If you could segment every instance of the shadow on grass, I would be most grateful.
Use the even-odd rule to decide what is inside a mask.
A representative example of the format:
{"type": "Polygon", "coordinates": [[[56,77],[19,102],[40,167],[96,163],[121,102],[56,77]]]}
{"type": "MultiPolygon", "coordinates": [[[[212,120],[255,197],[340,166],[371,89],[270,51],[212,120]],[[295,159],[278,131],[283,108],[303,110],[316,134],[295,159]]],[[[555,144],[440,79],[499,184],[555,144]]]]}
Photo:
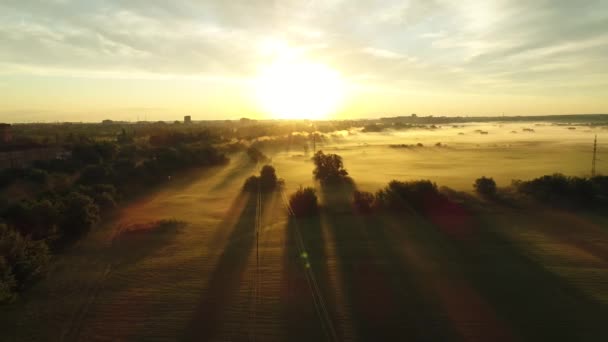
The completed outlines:
{"type": "Polygon", "coordinates": [[[184,221],[164,220],[152,222],[125,227],[117,237],[112,241],[111,252],[111,257],[116,260],[112,266],[122,266],[136,263],[159,250],[164,246],[169,245],[176,237],[182,229],[188,224],[184,221]]]}
{"type": "Polygon", "coordinates": [[[416,231],[417,238],[424,241],[427,248],[451,261],[483,298],[489,302],[500,317],[506,320],[514,330],[514,335],[533,341],[591,341],[608,340],[608,332],[605,328],[605,318],[608,314],[605,305],[595,301],[536,261],[532,259],[516,244],[498,231],[496,227],[504,217],[488,216],[482,217],[478,215],[473,224],[475,234],[469,239],[452,239],[428,223],[426,229],[423,223],[416,231]]]}
{"type": "MultiPolygon", "coordinates": [[[[255,247],[255,237],[257,196],[253,194],[240,194],[241,199],[234,200],[233,209],[242,205],[239,216],[235,218],[230,216],[239,215],[231,209],[224,221],[227,225],[218,229],[228,230],[233,227],[222,252],[210,277],[204,293],[181,340],[194,341],[207,341],[216,339],[222,325],[225,314],[229,308],[242,282],[242,277],[246,270],[249,256],[255,247]]],[[[269,193],[262,196],[262,202],[266,203],[272,200],[270,196],[277,196],[273,193],[269,193]]],[[[246,311],[241,313],[244,317],[250,313],[246,311]]],[[[242,330],[239,334],[246,335],[242,330]]],[[[214,239],[221,239],[217,235],[214,239]]]]}
{"type": "Polygon", "coordinates": [[[286,321],[286,327],[287,341],[318,341],[325,340],[326,336],[321,320],[316,311],[312,292],[307,276],[307,272],[311,271],[319,286],[323,297],[328,305],[326,298],[327,288],[327,259],[324,248],[325,243],[321,228],[320,218],[316,216],[305,218],[296,218],[290,215],[285,234],[285,247],[284,268],[285,272],[283,285],[282,296],[284,298],[282,310],[286,321]],[[304,247],[304,254],[298,246],[298,233],[300,234],[304,247]]]}
{"type": "Polygon", "coordinates": [[[393,243],[385,233],[382,221],[372,216],[358,216],[352,210],[352,195],[355,185],[348,184],[325,186],[321,189],[324,205],[322,216],[327,223],[333,236],[334,246],[337,255],[341,273],[343,290],[351,307],[355,333],[360,340],[426,340],[430,341],[445,340],[449,333],[447,324],[431,299],[425,298],[415,282],[411,278],[411,273],[404,271],[404,266],[396,249],[400,247],[393,243]]]}
{"type": "Polygon", "coordinates": [[[212,185],[211,191],[216,191],[224,188],[233,182],[239,180],[243,180],[249,175],[256,171],[256,163],[251,162],[249,158],[245,153],[241,153],[241,154],[237,162],[236,157],[232,159],[231,163],[234,163],[234,165],[230,171],[219,181],[213,186],[212,185]]]}

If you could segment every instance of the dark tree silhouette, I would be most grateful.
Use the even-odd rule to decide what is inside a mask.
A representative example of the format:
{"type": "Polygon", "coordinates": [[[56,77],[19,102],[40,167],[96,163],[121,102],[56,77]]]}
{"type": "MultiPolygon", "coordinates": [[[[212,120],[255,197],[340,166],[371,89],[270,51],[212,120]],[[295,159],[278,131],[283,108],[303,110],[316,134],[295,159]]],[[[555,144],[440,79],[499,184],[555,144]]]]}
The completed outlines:
{"type": "Polygon", "coordinates": [[[496,193],[497,189],[496,184],[493,178],[483,176],[480,178],[476,179],[475,183],[473,185],[474,188],[477,193],[483,196],[490,197],[496,195],[496,193]]]}
{"type": "Polygon", "coordinates": [[[0,223],[0,302],[14,300],[14,292],[29,284],[32,280],[39,277],[45,273],[50,260],[49,251],[47,245],[42,241],[35,241],[23,236],[16,231],[0,223]]]}
{"type": "Polygon", "coordinates": [[[368,192],[358,191],[353,192],[353,204],[357,213],[366,214],[371,212],[373,208],[375,200],[374,194],[368,192]]]}
{"type": "Polygon", "coordinates": [[[253,163],[265,163],[270,161],[271,160],[258,149],[255,147],[250,147],[247,149],[247,153],[250,159],[253,163]]]}
{"type": "Polygon", "coordinates": [[[325,154],[321,151],[317,151],[312,159],[316,166],[313,172],[314,177],[322,183],[329,183],[338,182],[346,179],[348,172],[344,168],[343,164],[342,157],[336,154],[325,154]]]}
{"type": "Polygon", "coordinates": [[[78,192],[73,192],[67,196],[65,203],[63,229],[65,234],[69,237],[77,237],[88,231],[99,219],[99,208],[91,198],[78,192]]]}
{"type": "Polygon", "coordinates": [[[318,203],[315,189],[310,187],[303,188],[301,186],[300,189],[290,196],[289,203],[294,215],[297,217],[302,217],[311,216],[317,214],[318,210],[318,203]]]}
{"type": "Polygon", "coordinates": [[[279,187],[283,185],[283,181],[277,177],[275,168],[270,165],[264,165],[260,172],[260,176],[252,176],[247,179],[243,187],[243,191],[255,192],[259,189],[262,191],[272,191],[279,187]]]}
{"type": "Polygon", "coordinates": [[[410,208],[419,211],[425,211],[441,202],[445,200],[444,196],[439,192],[436,184],[428,180],[421,180],[404,182],[393,180],[383,189],[376,193],[376,202],[381,207],[400,211],[406,208],[410,208]]]}

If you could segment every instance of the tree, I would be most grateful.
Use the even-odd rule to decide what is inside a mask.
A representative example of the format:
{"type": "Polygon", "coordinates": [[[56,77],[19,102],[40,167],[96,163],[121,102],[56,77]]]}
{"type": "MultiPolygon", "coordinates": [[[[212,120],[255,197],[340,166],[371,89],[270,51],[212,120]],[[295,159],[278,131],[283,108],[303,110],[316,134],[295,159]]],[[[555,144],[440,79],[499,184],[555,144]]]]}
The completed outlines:
{"type": "Polygon", "coordinates": [[[278,187],[282,185],[282,180],[278,179],[275,168],[270,165],[264,165],[260,172],[260,176],[252,176],[247,179],[243,187],[243,191],[256,192],[259,190],[264,191],[272,191],[278,187]]]}
{"type": "Polygon", "coordinates": [[[251,161],[251,162],[256,163],[260,162],[263,163],[268,162],[270,159],[265,155],[258,149],[254,147],[250,147],[247,149],[247,153],[251,161]]]}
{"type": "Polygon", "coordinates": [[[15,292],[17,287],[17,283],[12,272],[11,268],[4,256],[0,255],[0,303],[4,303],[11,302],[16,298],[15,292]]]}
{"type": "Polygon", "coordinates": [[[335,154],[325,154],[321,151],[319,151],[313,156],[313,161],[316,166],[313,172],[314,177],[322,183],[328,183],[337,182],[343,180],[348,176],[348,172],[344,168],[343,164],[342,159],[339,155],[335,154]]]}
{"type": "Polygon", "coordinates": [[[318,211],[318,202],[316,194],[314,188],[308,187],[304,188],[300,187],[300,189],[293,194],[291,196],[289,200],[290,207],[295,217],[303,217],[315,215],[318,211]]]}
{"type": "MultiPolygon", "coordinates": [[[[50,259],[50,255],[47,245],[42,241],[34,241],[24,237],[16,231],[3,224],[0,224],[0,260],[0,279],[4,278],[3,282],[14,280],[13,290],[22,288],[29,284],[35,279],[43,275],[47,270],[50,259]]],[[[10,290],[12,284],[3,284],[0,288],[6,287],[10,290]]]]}
{"type": "Polygon", "coordinates": [[[496,195],[496,193],[497,189],[496,184],[492,177],[490,178],[483,176],[480,178],[476,179],[475,183],[473,185],[474,188],[477,193],[483,196],[490,197],[496,195]]]}
{"type": "Polygon", "coordinates": [[[64,217],[62,227],[65,234],[69,237],[77,237],[88,231],[99,219],[99,208],[91,198],[78,192],[71,192],[65,200],[64,217]]]}
{"type": "Polygon", "coordinates": [[[423,212],[431,208],[444,200],[443,196],[438,190],[436,184],[428,180],[421,180],[404,182],[393,180],[383,189],[376,193],[376,201],[380,206],[394,210],[402,210],[408,207],[417,211],[423,212]]]}
{"type": "Polygon", "coordinates": [[[275,168],[269,165],[264,165],[261,170],[260,173],[260,177],[261,187],[265,190],[270,190],[274,189],[277,185],[278,183],[278,179],[276,175],[276,171],[275,168]]]}
{"type": "Polygon", "coordinates": [[[355,191],[353,194],[353,203],[355,210],[359,213],[365,214],[371,212],[375,201],[375,197],[372,193],[361,191],[355,191]]]}

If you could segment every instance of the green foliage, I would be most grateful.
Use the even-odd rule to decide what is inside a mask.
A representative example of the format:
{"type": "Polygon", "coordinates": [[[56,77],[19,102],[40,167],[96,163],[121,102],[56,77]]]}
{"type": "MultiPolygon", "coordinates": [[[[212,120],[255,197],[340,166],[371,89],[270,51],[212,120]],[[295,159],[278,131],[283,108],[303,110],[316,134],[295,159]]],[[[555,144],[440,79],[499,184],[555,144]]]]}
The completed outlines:
{"type": "Polygon", "coordinates": [[[606,202],[608,195],[607,177],[603,176],[597,176],[592,178],[570,177],[559,174],[547,175],[528,181],[514,181],[513,185],[516,190],[521,193],[532,197],[549,204],[556,205],[574,207],[585,207],[596,206],[606,202]]]}
{"type": "Polygon", "coordinates": [[[39,185],[43,185],[47,184],[49,178],[49,174],[45,170],[29,167],[31,168],[11,168],[5,169],[0,171],[0,188],[5,187],[19,180],[26,181],[35,184],[39,185]]]}
{"type": "Polygon", "coordinates": [[[303,217],[315,215],[318,213],[318,202],[315,189],[310,187],[303,188],[301,186],[300,189],[290,196],[289,203],[295,217],[303,217]]]}
{"type": "Polygon", "coordinates": [[[12,270],[5,257],[0,255],[0,303],[5,303],[12,302],[16,297],[16,293],[17,283],[12,273],[12,270]]]}
{"type": "Polygon", "coordinates": [[[440,201],[445,200],[439,192],[435,183],[428,180],[409,181],[404,182],[393,180],[384,189],[380,190],[376,193],[376,200],[379,206],[385,208],[395,210],[401,210],[409,208],[419,211],[423,211],[427,210],[440,201]]]}
{"type": "Polygon", "coordinates": [[[59,215],[57,206],[49,200],[42,200],[33,202],[21,201],[10,204],[4,211],[2,215],[6,221],[14,227],[22,234],[30,237],[35,240],[48,239],[52,239],[56,237],[57,231],[57,226],[59,215]]]}
{"type": "Polygon", "coordinates": [[[368,192],[360,191],[355,191],[353,194],[353,203],[355,211],[359,213],[364,214],[371,213],[373,209],[375,202],[375,198],[374,194],[368,192]]]}
{"type": "Polygon", "coordinates": [[[255,163],[265,163],[271,160],[258,149],[254,147],[249,147],[247,150],[247,154],[252,162],[255,163]]]}
{"type": "Polygon", "coordinates": [[[313,171],[313,176],[323,184],[339,182],[345,180],[349,173],[344,168],[342,158],[336,154],[325,154],[321,151],[318,151],[313,157],[313,161],[316,167],[313,171]]]}
{"type": "Polygon", "coordinates": [[[277,177],[275,168],[269,165],[264,165],[260,172],[260,181],[262,189],[267,190],[272,190],[278,186],[279,182],[278,177],[277,177]]]}
{"type": "Polygon", "coordinates": [[[483,196],[490,197],[494,196],[495,195],[497,190],[496,184],[492,177],[490,178],[483,176],[480,178],[476,179],[475,183],[473,185],[474,188],[477,193],[483,196]]]}
{"type": "Polygon", "coordinates": [[[72,238],[80,236],[90,230],[90,229],[99,219],[99,208],[91,197],[85,195],[77,192],[72,192],[65,199],[62,228],[64,233],[68,238],[72,238]]]}
{"type": "Polygon", "coordinates": [[[96,165],[89,165],[84,168],[81,172],[79,179],[79,183],[86,184],[106,183],[113,178],[113,170],[109,167],[102,164],[96,165]]]}
{"type": "Polygon", "coordinates": [[[282,180],[277,177],[275,168],[269,165],[264,165],[260,172],[260,176],[252,176],[247,179],[243,187],[243,191],[256,192],[259,190],[264,191],[273,191],[278,187],[282,186],[282,180]]]}
{"type": "Polygon", "coordinates": [[[50,259],[49,249],[43,241],[33,241],[24,237],[16,231],[3,224],[0,224],[0,282],[0,296],[7,300],[11,299],[11,292],[24,288],[36,279],[44,275],[48,267],[50,259]]]}

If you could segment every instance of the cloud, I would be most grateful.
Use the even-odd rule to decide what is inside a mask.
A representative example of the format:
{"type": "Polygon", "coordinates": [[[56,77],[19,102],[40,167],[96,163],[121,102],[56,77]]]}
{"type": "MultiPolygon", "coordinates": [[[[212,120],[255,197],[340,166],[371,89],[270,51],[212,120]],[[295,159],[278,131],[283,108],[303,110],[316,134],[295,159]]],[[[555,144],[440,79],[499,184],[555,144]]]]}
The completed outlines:
{"type": "Polygon", "coordinates": [[[268,40],[283,41],[303,56],[330,64],[349,79],[389,88],[437,89],[472,92],[494,91],[546,93],[549,83],[561,81],[560,92],[607,91],[602,77],[608,76],[608,2],[601,0],[465,0],[456,2],[445,0],[413,0],[351,1],[342,0],[280,1],[252,0],[212,1],[111,0],[103,1],[39,1],[5,0],[0,3],[0,72],[4,74],[27,74],[89,78],[180,79],[191,78],[224,81],[245,80],[254,76],[259,65],[268,62],[269,56],[260,53],[260,47],[268,40]]]}

